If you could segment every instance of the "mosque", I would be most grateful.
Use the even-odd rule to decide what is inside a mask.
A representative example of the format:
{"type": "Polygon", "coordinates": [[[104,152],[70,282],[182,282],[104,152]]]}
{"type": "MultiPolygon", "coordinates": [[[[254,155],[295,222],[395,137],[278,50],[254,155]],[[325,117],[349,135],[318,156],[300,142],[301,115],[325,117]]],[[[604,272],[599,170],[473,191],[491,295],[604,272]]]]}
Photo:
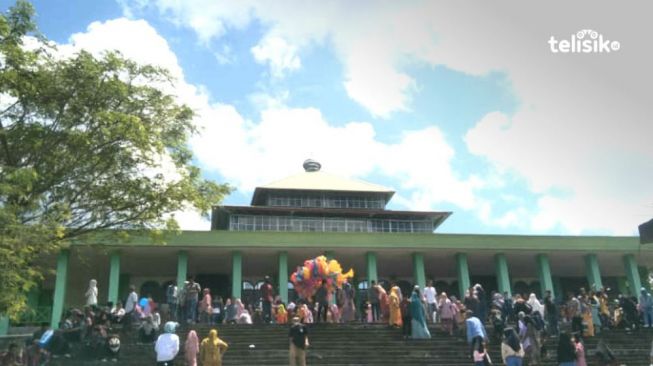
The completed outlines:
{"type": "Polygon", "coordinates": [[[438,292],[459,295],[472,284],[481,283],[488,292],[495,290],[522,293],[551,291],[559,297],[583,287],[603,287],[614,293],[619,292],[636,295],[648,275],[645,265],[653,262],[653,246],[641,246],[637,237],[443,234],[436,230],[453,213],[434,211],[398,211],[385,209],[394,194],[393,189],[357,180],[344,178],[322,171],[320,163],[308,159],[303,165],[304,172],[256,188],[249,206],[217,206],[212,210],[211,231],[185,231],[168,239],[164,246],[145,237],[133,237],[124,241],[75,242],[52,259],[53,274],[48,276],[40,287],[29,295],[30,306],[54,325],[58,324],[65,308],[83,305],[85,291],[90,278],[98,281],[100,303],[115,302],[126,297],[129,285],[134,285],[141,295],[149,294],[157,301],[163,301],[165,287],[172,282],[182,284],[191,275],[203,286],[224,297],[231,295],[252,301],[266,274],[270,276],[283,300],[293,299],[295,295],[288,276],[307,259],[323,254],[337,259],[345,269],[355,269],[354,284],[362,293],[372,279],[385,285],[393,282],[405,289],[415,284],[422,287],[432,279],[438,292]]]}

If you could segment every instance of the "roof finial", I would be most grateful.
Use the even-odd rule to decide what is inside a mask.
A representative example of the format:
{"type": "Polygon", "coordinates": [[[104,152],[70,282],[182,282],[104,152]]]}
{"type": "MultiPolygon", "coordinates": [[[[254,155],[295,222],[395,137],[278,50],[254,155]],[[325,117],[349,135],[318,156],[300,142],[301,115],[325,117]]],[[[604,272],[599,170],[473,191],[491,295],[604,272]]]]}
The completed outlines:
{"type": "Polygon", "coordinates": [[[321,169],[321,165],[320,163],[316,161],[311,159],[308,159],[304,161],[303,166],[306,172],[315,172],[320,170],[321,169]]]}

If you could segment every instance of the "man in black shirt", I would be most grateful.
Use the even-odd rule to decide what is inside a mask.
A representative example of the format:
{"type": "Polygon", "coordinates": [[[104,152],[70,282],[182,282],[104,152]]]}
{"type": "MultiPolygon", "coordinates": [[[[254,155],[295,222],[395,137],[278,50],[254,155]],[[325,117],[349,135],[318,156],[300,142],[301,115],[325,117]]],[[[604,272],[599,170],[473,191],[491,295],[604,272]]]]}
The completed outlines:
{"type": "Polygon", "coordinates": [[[315,295],[315,300],[318,304],[318,308],[317,317],[316,321],[318,322],[322,321],[322,322],[326,323],[327,319],[327,313],[329,305],[328,300],[328,293],[326,285],[326,282],[322,282],[322,285],[318,289],[315,295]]]}
{"type": "Polygon", "coordinates": [[[263,319],[265,323],[271,323],[272,317],[272,304],[274,300],[274,291],[269,276],[265,276],[265,281],[260,290],[261,292],[262,301],[263,319]]]}
{"type": "Polygon", "coordinates": [[[371,305],[372,315],[373,321],[375,322],[379,320],[380,311],[380,307],[379,298],[380,292],[377,284],[375,280],[371,280],[371,286],[368,290],[368,301],[371,305]]]}
{"type": "Polygon", "coordinates": [[[289,342],[290,346],[289,351],[289,356],[290,366],[306,366],[306,349],[309,345],[308,336],[308,329],[305,325],[301,323],[299,317],[293,317],[291,326],[289,332],[289,342]]]}
{"type": "Polygon", "coordinates": [[[548,334],[551,336],[558,336],[558,312],[557,307],[553,299],[551,291],[547,290],[545,293],[545,298],[544,302],[545,308],[545,315],[548,334]]]}

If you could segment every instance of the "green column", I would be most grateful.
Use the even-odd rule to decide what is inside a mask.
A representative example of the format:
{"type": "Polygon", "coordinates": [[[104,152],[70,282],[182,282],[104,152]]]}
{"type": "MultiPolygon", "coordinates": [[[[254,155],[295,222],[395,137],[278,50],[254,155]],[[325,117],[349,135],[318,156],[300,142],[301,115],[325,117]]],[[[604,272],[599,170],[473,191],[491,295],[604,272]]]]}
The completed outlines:
{"type": "Polygon", "coordinates": [[[288,272],[288,253],[284,251],[279,253],[278,259],[279,267],[278,273],[279,293],[281,297],[283,303],[288,304],[288,283],[289,279],[288,272]]]}
{"type": "Polygon", "coordinates": [[[426,286],[424,258],[422,253],[413,253],[412,257],[413,261],[414,280],[416,286],[417,284],[422,292],[426,286]]]}
{"type": "Polygon", "coordinates": [[[377,257],[375,252],[368,252],[367,254],[366,252],[367,272],[367,276],[368,286],[370,286],[371,285],[371,281],[377,281],[378,283],[377,264],[377,257]]]}
{"type": "Polygon", "coordinates": [[[508,265],[506,256],[502,253],[495,254],[495,267],[496,275],[497,279],[498,291],[502,293],[506,292],[511,296],[511,288],[509,274],[508,265]]]}
{"type": "Polygon", "coordinates": [[[596,254],[588,254],[585,258],[586,265],[587,277],[589,285],[589,290],[595,287],[596,289],[603,288],[602,283],[598,261],[596,254]]]}
{"type": "Polygon", "coordinates": [[[461,300],[464,298],[465,292],[470,286],[470,279],[467,260],[467,257],[465,253],[456,253],[455,257],[459,289],[459,297],[461,300]]]}
{"type": "Polygon", "coordinates": [[[188,277],[187,268],[188,270],[188,251],[181,251],[178,253],[177,270],[177,285],[179,289],[183,288],[186,280],[188,277]]]}
{"type": "Polygon", "coordinates": [[[638,296],[641,287],[641,280],[639,275],[637,263],[633,254],[626,254],[623,258],[626,275],[630,289],[630,294],[633,296],[638,296]]]}
{"type": "Polygon", "coordinates": [[[627,278],[622,276],[618,277],[617,278],[617,287],[618,292],[622,294],[626,294],[630,293],[628,282],[627,278]]]}
{"type": "Polygon", "coordinates": [[[68,249],[64,249],[58,254],[54,296],[52,312],[51,323],[51,328],[57,329],[64,309],[65,303],[68,270],[69,254],[70,254],[68,249]]]}
{"type": "Polygon", "coordinates": [[[539,278],[541,289],[541,296],[544,297],[546,290],[551,291],[552,296],[555,296],[553,281],[551,274],[550,264],[548,256],[545,254],[538,254],[536,257],[539,278]]]}
{"type": "Polygon", "coordinates": [[[0,336],[7,335],[9,327],[9,318],[5,316],[0,316],[0,336]]]}
{"type": "Polygon", "coordinates": [[[110,271],[109,278],[108,295],[107,299],[114,304],[116,304],[119,298],[120,274],[120,255],[119,251],[114,251],[110,253],[110,271]]]}
{"type": "Polygon", "coordinates": [[[558,299],[564,299],[565,295],[563,290],[561,278],[558,276],[553,276],[553,284],[555,293],[555,297],[558,299]]]}
{"type": "Polygon", "coordinates": [[[232,296],[236,298],[241,298],[242,292],[242,253],[239,251],[234,251],[232,254],[232,296]]]}

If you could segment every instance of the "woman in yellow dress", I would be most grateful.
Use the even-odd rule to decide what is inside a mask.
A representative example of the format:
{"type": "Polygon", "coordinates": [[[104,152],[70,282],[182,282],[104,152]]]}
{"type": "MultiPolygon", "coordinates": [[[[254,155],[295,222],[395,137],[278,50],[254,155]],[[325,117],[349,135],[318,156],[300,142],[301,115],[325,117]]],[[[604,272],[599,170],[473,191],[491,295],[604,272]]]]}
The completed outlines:
{"type": "Polygon", "coordinates": [[[288,319],[288,314],[285,308],[284,304],[279,304],[277,308],[276,317],[276,323],[279,324],[286,324],[288,319]]]}
{"type": "Polygon", "coordinates": [[[581,302],[582,318],[584,325],[585,325],[584,334],[587,337],[594,337],[595,334],[594,329],[594,325],[591,310],[591,306],[587,297],[583,297],[583,301],[581,302]]]}
{"type": "Polygon", "coordinates": [[[398,286],[391,287],[391,292],[389,298],[389,322],[390,326],[398,327],[402,327],[402,317],[400,307],[400,290],[398,286]]]}
{"type": "Polygon", "coordinates": [[[216,329],[212,329],[209,333],[209,336],[202,341],[200,347],[200,358],[202,366],[222,366],[222,359],[224,354],[228,348],[228,344],[220,339],[218,337],[218,333],[216,329]]]}

